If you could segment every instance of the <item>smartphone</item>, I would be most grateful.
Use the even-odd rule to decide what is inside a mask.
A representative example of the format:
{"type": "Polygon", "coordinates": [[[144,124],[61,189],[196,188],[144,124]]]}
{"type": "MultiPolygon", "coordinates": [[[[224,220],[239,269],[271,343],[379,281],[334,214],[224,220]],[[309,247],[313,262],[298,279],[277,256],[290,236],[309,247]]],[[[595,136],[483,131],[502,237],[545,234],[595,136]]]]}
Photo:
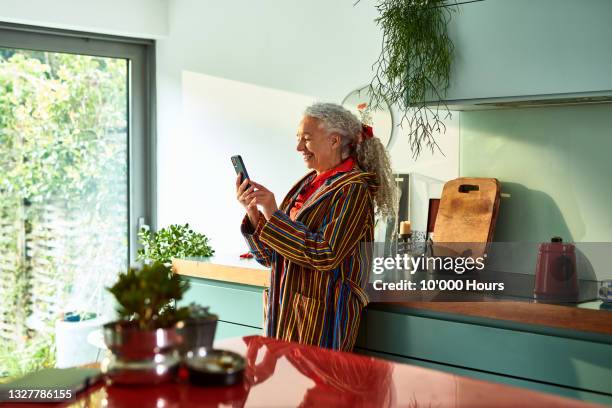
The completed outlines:
{"type": "MultiPolygon", "coordinates": [[[[240,155],[236,155],[231,157],[231,160],[236,172],[236,174],[241,174],[241,177],[240,182],[244,181],[244,178],[249,179],[249,177],[246,168],[242,159],[240,155]]],[[[247,189],[249,186],[251,185],[247,185],[247,189]]]]}

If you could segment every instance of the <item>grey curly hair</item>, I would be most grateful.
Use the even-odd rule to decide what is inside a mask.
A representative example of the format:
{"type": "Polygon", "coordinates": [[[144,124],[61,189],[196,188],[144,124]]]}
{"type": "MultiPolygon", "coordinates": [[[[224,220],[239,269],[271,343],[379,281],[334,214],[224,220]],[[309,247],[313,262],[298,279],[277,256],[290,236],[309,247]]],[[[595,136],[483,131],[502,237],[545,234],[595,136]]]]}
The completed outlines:
{"type": "Polygon", "coordinates": [[[374,201],[376,214],[382,216],[395,217],[397,213],[397,191],[387,151],[378,138],[374,137],[359,142],[362,131],[362,123],[354,114],[340,105],[332,103],[315,103],[304,110],[304,115],[315,118],[320,120],[323,127],[329,134],[336,133],[341,136],[342,150],[342,160],[350,156],[355,158],[360,168],[364,171],[374,173],[378,179],[379,187],[374,201]]]}

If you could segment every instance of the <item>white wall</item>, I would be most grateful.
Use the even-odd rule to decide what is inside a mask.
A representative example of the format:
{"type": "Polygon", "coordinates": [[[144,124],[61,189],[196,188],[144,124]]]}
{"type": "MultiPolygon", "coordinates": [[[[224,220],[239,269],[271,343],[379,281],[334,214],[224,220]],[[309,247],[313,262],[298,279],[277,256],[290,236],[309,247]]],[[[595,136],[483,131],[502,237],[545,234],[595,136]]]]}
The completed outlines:
{"type": "Polygon", "coordinates": [[[108,34],[144,38],[160,38],[168,34],[168,0],[42,0],[0,0],[0,21],[23,24],[108,34]]]}
{"type": "MultiPolygon", "coordinates": [[[[242,153],[254,179],[272,187],[280,201],[287,190],[305,171],[293,145],[294,136],[303,108],[315,100],[340,102],[349,92],[368,83],[372,65],[379,52],[381,34],[374,21],[378,14],[372,3],[363,1],[353,7],[354,0],[313,0],[306,2],[275,0],[256,2],[249,0],[218,1],[208,0],[108,0],[104,1],[82,0],[0,0],[0,21],[110,34],[157,39],[158,169],[158,226],[179,222],[189,222],[212,238],[214,246],[223,252],[244,248],[236,227],[242,212],[233,198],[234,175],[228,159],[231,154],[242,153]]],[[[403,172],[416,171],[445,181],[458,175],[458,125],[455,117],[446,134],[439,139],[445,155],[424,153],[416,163],[412,160],[404,132],[399,131],[390,151],[395,169],[403,172]]]]}
{"type": "MultiPolygon", "coordinates": [[[[339,102],[351,91],[369,82],[371,65],[378,55],[381,35],[374,22],[377,12],[372,4],[363,1],[353,8],[354,0],[301,2],[281,0],[220,2],[208,0],[170,0],[168,37],[157,42],[158,166],[158,226],[188,222],[211,238],[213,247],[220,253],[242,253],[246,248],[237,228],[243,213],[234,196],[235,174],[228,157],[241,153],[252,178],[272,188],[279,202],[293,183],[307,171],[295,150],[294,137],[303,109],[314,100],[339,102]]],[[[445,180],[458,176],[458,114],[449,124],[447,133],[439,140],[446,157],[425,152],[416,163],[411,159],[405,132],[400,130],[392,144],[391,155],[395,168],[404,172],[417,171],[445,180]]]]}
{"type": "Polygon", "coordinates": [[[238,232],[238,225],[245,212],[235,199],[235,173],[230,161],[231,155],[240,154],[252,179],[263,184],[276,193],[278,202],[297,179],[306,172],[295,148],[295,125],[300,120],[302,108],[313,102],[314,98],[303,95],[186,71],[182,74],[182,98],[181,125],[174,134],[171,146],[165,145],[160,151],[164,165],[160,164],[158,179],[160,197],[159,225],[165,225],[173,223],[190,222],[194,228],[207,234],[213,240],[212,245],[221,253],[245,253],[245,244],[238,232]],[[165,151],[172,152],[166,156],[165,151]]]}

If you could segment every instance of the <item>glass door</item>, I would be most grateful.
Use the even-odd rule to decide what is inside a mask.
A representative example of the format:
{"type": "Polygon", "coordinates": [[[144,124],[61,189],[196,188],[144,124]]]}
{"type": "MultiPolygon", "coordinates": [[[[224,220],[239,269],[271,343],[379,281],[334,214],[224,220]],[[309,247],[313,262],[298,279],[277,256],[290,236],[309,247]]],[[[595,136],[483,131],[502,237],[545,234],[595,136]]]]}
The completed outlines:
{"type": "Polygon", "coordinates": [[[142,208],[147,199],[143,192],[147,182],[142,162],[148,156],[141,118],[137,117],[139,124],[133,123],[135,111],[145,111],[141,101],[134,99],[134,62],[131,58],[20,48],[3,47],[0,40],[0,378],[17,376],[38,368],[55,364],[55,324],[72,314],[82,319],[112,315],[113,304],[106,288],[114,282],[118,273],[128,268],[135,248],[134,238],[136,218],[146,219],[151,210],[142,208]]]}

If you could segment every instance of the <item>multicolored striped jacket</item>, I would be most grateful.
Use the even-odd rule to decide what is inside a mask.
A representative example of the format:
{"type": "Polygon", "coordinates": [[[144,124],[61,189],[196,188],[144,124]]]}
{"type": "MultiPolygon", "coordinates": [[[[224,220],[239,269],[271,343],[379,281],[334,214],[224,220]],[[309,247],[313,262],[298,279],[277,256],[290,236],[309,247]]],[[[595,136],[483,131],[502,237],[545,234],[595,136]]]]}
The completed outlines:
{"type": "Polygon", "coordinates": [[[316,176],[315,172],[308,173],[291,189],[277,210],[267,222],[261,213],[257,226],[252,226],[247,216],[243,219],[241,230],[252,252],[259,263],[271,267],[271,280],[267,303],[265,325],[266,334],[271,337],[345,351],[351,351],[355,343],[362,310],[368,301],[364,290],[371,265],[371,253],[365,243],[372,242],[374,233],[374,208],[373,199],[378,187],[376,176],[354,167],[351,171],[337,174],[326,181],[304,204],[293,222],[289,216],[289,211],[302,188],[316,176]]]}

